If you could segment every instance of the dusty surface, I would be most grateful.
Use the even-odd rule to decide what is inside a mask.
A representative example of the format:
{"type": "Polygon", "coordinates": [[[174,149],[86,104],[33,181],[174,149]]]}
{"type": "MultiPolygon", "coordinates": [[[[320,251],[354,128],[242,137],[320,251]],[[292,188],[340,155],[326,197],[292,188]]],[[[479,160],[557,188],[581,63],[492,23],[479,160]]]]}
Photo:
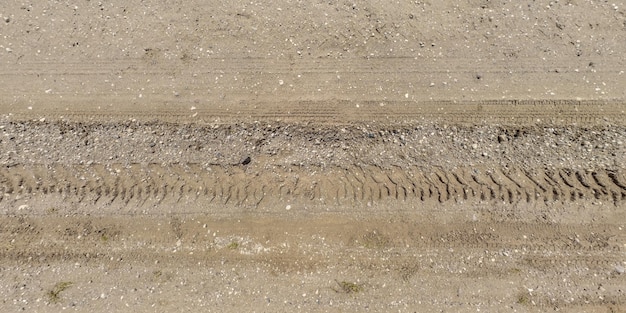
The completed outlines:
{"type": "Polygon", "coordinates": [[[442,312],[509,311],[622,312],[626,310],[626,165],[626,4],[616,1],[460,1],[347,2],[283,1],[264,3],[125,1],[96,2],[10,1],[0,7],[0,311],[56,312],[60,310],[159,312],[185,311],[328,312],[442,312]]]}

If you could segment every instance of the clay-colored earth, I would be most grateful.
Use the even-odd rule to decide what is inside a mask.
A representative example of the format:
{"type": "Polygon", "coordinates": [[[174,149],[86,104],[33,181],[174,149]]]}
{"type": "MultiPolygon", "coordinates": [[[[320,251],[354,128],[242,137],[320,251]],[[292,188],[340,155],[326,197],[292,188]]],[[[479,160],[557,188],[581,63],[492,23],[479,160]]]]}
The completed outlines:
{"type": "Polygon", "coordinates": [[[0,3],[0,311],[57,312],[61,310],[83,312],[392,312],[625,312],[626,304],[626,3],[598,1],[281,1],[250,2],[214,1],[11,1],[0,3]]]}

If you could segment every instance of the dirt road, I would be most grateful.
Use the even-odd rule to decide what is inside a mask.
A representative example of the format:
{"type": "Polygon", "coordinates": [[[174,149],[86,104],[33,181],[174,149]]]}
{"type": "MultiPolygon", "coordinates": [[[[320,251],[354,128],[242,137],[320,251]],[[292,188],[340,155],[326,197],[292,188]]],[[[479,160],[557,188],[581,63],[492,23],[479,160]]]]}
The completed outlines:
{"type": "Polygon", "coordinates": [[[129,4],[123,1],[73,3],[27,2],[0,4],[0,264],[0,311],[56,312],[60,310],[158,312],[294,312],[479,312],[624,312],[626,308],[626,78],[626,17],[623,5],[592,1],[518,2],[467,1],[462,3],[417,1],[392,4],[377,1],[336,3],[288,1],[238,4],[201,1],[165,4],[153,0],[129,4]]]}

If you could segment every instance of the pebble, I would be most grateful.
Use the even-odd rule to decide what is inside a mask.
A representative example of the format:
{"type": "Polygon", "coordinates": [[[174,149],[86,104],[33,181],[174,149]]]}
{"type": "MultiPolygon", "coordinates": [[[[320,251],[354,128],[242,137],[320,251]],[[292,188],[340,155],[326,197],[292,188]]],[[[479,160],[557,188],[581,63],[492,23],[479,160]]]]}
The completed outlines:
{"type": "Polygon", "coordinates": [[[620,265],[616,265],[615,267],[615,271],[619,274],[624,274],[625,270],[626,271],[625,267],[620,265]]]}
{"type": "Polygon", "coordinates": [[[246,156],[248,157],[243,158],[240,163],[241,164],[243,165],[247,165],[251,163],[251,158],[250,156],[246,156]]]}

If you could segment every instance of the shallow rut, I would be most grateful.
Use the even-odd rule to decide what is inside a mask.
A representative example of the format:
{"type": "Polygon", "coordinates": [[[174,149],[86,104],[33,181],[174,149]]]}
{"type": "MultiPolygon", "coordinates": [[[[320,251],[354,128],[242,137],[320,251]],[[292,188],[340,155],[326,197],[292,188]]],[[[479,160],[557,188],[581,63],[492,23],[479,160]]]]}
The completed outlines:
{"type": "Polygon", "coordinates": [[[542,202],[572,202],[578,200],[598,200],[618,204],[626,199],[626,180],[623,170],[597,169],[593,171],[562,169],[482,168],[461,167],[450,170],[414,167],[406,168],[383,168],[376,166],[355,166],[351,168],[330,167],[326,168],[275,167],[271,170],[259,170],[241,165],[231,166],[204,166],[197,164],[106,164],[85,165],[22,165],[0,168],[0,202],[43,195],[59,195],[69,201],[89,204],[132,203],[136,206],[158,204],[162,202],[200,201],[204,203],[230,204],[256,207],[269,201],[301,201],[329,205],[370,204],[385,200],[436,202],[440,203],[470,201],[494,202],[508,204],[542,202]]]}

